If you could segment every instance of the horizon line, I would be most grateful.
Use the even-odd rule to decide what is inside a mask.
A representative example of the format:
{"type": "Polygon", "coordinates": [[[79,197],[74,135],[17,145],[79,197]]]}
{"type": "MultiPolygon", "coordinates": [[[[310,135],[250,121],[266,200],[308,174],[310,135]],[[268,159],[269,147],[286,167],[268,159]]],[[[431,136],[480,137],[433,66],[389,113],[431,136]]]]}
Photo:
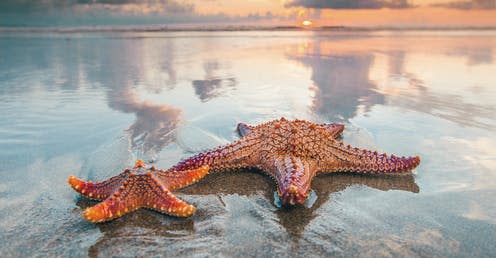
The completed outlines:
{"type": "Polygon", "coordinates": [[[362,31],[437,31],[443,30],[448,31],[478,30],[476,31],[487,30],[496,30],[496,26],[346,26],[342,25],[328,26],[314,26],[310,27],[291,25],[278,25],[274,26],[266,25],[186,25],[160,25],[106,25],[84,26],[72,26],[68,27],[60,26],[43,27],[5,26],[0,26],[0,32],[43,32],[66,33],[95,32],[185,32],[232,31],[341,31],[345,32],[362,31]]]}

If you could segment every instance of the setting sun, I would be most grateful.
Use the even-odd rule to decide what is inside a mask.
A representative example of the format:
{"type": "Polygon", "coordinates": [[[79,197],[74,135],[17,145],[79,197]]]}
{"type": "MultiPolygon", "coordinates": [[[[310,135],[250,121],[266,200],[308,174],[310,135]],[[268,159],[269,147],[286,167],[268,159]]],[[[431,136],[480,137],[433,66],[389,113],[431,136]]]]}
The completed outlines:
{"type": "Polygon", "coordinates": [[[304,20],[302,23],[303,26],[311,26],[312,24],[312,22],[308,20],[304,20]]]}

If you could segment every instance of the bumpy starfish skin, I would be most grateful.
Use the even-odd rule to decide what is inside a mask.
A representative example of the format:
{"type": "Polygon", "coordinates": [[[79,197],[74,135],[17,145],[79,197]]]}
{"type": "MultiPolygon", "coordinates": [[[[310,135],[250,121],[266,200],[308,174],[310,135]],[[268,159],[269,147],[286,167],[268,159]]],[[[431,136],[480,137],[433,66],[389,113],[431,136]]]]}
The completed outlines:
{"type": "Polygon", "coordinates": [[[74,189],[82,195],[89,198],[104,201],[92,207],[86,209],[83,213],[83,217],[92,222],[101,222],[114,219],[139,208],[147,208],[171,215],[182,217],[191,216],[195,211],[195,207],[179,199],[171,193],[172,190],[186,186],[195,182],[204,177],[208,172],[208,165],[198,167],[190,170],[178,171],[169,170],[169,171],[158,170],[153,167],[147,167],[142,160],[138,160],[133,169],[128,169],[116,176],[101,182],[94,183],[90,181],[86,182],[80,180],[73,176],[69,177],[68,182],[74,189]]]}
{"type": "Polygon", "coordinates": [[[342,172],[398,174],[409,172],[421,162],[419,157],[399,157],[351,147],[336,139],[344,129],[344,125],[338,124],[317,124],[300,120],[289,121],[281,117],[281,119],[254,126],[243,124],[238,124],[238,131],[243,138],[230,144],[198,154],[179,163],[169,170],[178,171],[194,169],[208,165],[211,171],[215,171],[227,169],[254,167],[264,171],[276,181],[279,196],[283,204],[303,204],[308,196],[312,179],[317,173],[342,172]]]}

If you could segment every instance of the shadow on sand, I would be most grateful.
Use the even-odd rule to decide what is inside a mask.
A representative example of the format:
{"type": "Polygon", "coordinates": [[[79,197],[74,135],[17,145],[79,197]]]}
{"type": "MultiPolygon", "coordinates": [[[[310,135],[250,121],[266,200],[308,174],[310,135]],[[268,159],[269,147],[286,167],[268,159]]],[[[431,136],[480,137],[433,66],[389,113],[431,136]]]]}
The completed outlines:
{"type": "MultiPolygon", "coordinates": [[[[203,221],[212,219],[215,214],[206,210],[202,211],[202,207],[196,207],[200,210],[192,218],[177,218],[146,210],[139,210],[123,217],[107,223],[97,224],[97,226],[103,234],[89,250],[89,256],[94,257],[98,256],[100,250],[108,250],[115,241],[127,241],[134,245],[149,245],[146,240],[158,237],[162,237],[170,239],[179,239],[196,233],[195,221],[199,220],[203,221]]],[[[284,207],[280,209],[266,210],[261,212],[274,212],[278,219],[278,223],[285,228],[291,240],[297,242],[305,228],[313,219],[319,216],[316,211],[329,200],[332,194],[343,190],[352,185],[362,185],[383,191],[396,190],[418,193],[419,188],[413,175],[394,176],[388,175],[364,175],[349,173],[333,173],[318,176],[314,180],[312,186],[318,197],[313,206],[309,208],[301,207],[284,207]]],[[[242,170],[230,172],[218,173],[207,176],[203,181],[177,192],[188,195],[195,195],[189,199],[200,199],[215,195],[220,199],[222,196],[235,194],[240,196],[263,195],[264,199],[272,205],[275,185],[271,179],[255,170],[242,170]]],[[[81,198],[76,205],[85,208],[94,204],[94,202],[81,198]]]]}

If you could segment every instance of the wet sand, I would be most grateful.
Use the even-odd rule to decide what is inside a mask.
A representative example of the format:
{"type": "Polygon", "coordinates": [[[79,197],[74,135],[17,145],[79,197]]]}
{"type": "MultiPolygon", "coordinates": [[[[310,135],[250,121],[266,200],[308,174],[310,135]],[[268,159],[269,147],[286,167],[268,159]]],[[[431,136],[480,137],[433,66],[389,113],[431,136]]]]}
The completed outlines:
{"type": "Polygon", "coordinates": [[[0,185],[0,253],[2,257],[46,256],[96,257],[119,256],[129,257],[142,256],[280,256],[441,257],[489,257],[496,253],[495,157],[496,95],[494,84],[496,33],[490,31],[420,32],[250,32],[232,32],[10,33],[0,35],[0,152],[2,181],[0,185]],[[282,116],[324,122],[341,122],[347,126],[342,140],[352,145],[403,155],[420,155],[423,161],[412,176],[385,176],[338,173],[318,176],[311,185],[317,197],[312,207],[277,208],[274,204],[275,185],[270,178],[255,170],[242,170],[211,174],[199,183],[177,191],[178,196],[198,207],[192,218],[176,218],[143,209],[107,223],[91,224],[80,217],[83,208],[96,204],[75,194],[65,181],[70,174],[95,181],[116,174],[139,158],[155,161],[156,166],[166,168],[195,153],[237,139],[234,128],[239,121],[254,124],[282,116]]]}

